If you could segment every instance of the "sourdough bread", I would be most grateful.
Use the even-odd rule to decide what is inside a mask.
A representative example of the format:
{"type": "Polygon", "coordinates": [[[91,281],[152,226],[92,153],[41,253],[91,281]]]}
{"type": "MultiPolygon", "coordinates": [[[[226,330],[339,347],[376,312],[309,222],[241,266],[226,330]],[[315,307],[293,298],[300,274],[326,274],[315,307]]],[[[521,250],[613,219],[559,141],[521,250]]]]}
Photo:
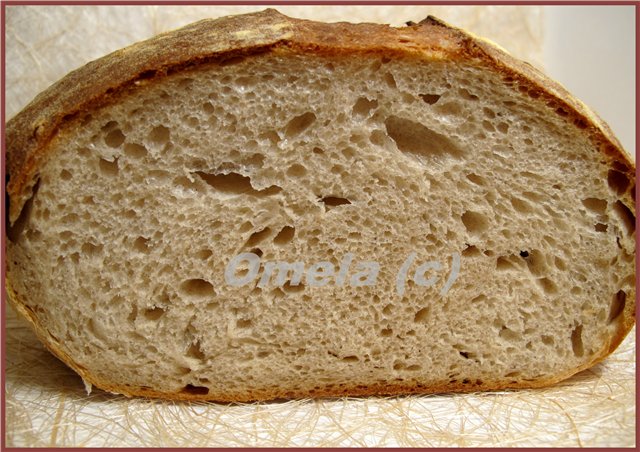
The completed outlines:
{"type": "Polygon", "coordinates": [[[327,24],[297,20],[269,10],[260,13],[203,21],[118,51],[73,72],[44,92],[7,124],[9,218],[6,279],[11,305],[29,321],[44,344],[91,384],[114,393],[181,399],[242,401],[297,397],[491,390],[548,386],[596,363],[612,352],[635,323],[635,169],[606,125],[559,85],[491,44],[432,18],[398,29],[372,24],[327,24]]]}

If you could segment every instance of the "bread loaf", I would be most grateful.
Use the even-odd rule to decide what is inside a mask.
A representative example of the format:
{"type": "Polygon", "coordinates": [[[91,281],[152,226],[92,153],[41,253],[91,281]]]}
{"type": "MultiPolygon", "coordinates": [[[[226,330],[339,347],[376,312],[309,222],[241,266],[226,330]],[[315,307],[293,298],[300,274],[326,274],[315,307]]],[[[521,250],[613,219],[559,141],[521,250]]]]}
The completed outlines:
{"type": "Polygon", "coordinates": [[[529,388],[553,384],[597,363],[614,350],[635,323],[635,169],[606,125],[558,84],[493,45],[432,18],[399,29],[370,24],[327,24],[297,20],[269,10],[260,13],[202,21],[110,54],[75,71],[45,91],[7,124],[9,218],[7,248],[7,287],[11,305],[28,320],[43,343],[90,384],[114,393],[165,398],[242,401],[325,396],[421,393],[529,388]]]}

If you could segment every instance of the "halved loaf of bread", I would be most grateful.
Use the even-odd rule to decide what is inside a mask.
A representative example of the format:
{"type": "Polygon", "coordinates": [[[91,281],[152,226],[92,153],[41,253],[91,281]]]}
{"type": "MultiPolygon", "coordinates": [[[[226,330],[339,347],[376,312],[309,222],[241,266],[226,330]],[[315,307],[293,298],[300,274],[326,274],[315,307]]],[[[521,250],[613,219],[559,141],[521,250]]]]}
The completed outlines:
{"type": "Polygon", "coordinates": [[[46,346],[91,384],[115,393],[169,398],[239,401],[300,397],[488,390],[548,386],[596,363],[613,351],[634,324],[635,274],[634,167],[606,125],[556,83],[490,44],[432,18],[398,29],[372,24],[326,24],[292,19],[269,9],[261,13],[203,21],[118,51],[69,74],[43,93],[7,124],[9,218],[6,280],[11,303],[27,319],[46,346]]]}

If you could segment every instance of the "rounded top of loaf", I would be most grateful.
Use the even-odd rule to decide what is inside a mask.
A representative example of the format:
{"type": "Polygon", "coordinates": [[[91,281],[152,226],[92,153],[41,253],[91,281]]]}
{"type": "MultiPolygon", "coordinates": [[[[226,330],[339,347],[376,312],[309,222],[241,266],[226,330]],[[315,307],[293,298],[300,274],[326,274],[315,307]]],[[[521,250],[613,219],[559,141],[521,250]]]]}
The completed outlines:
{"type": "Polygon", "coordinates": [[[558,83],[550,79],[530,65],[514,58],[494,44],[451,26],[431,16],[418,23],[409,22],[409,26],[398,28],[377,24],[325,23],[290,18],[273,9],[267,9],[262,12],[204,20],[132,45],[95,60],[72,72],[41,93],[27,106],[7,123],[6,138],[9,181],[7,191],[10,200],[9,220],[12,224],[17,218],[37,181],[39,167],[47,156],[48,143],[67,125],[72,127],[80,113],[85,113],[116,100],[120,94],[174,72],[210,62],[219,62],[269,52],[286,52],[333,55],[368,53],[425,60],[466,60],[501,73],[506,84],[535,98],[544,98],[549,108],[566,117],[577,127],[583,129],[607,158],[620,162],[627,168],[628,177],[633,179],[634,167],[608,126],[582,103],[573,97],[558,83]]]}

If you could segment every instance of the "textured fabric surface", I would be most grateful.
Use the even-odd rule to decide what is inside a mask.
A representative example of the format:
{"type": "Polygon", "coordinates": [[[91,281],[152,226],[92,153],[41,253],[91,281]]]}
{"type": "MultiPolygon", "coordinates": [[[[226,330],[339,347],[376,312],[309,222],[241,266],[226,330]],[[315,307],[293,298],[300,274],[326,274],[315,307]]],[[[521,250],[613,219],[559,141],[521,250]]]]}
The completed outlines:
{"type": "MultiPolygon", "coordinates": [[[[7,307],[6,332],[6,441],[11,446],[262,446],[635,446],[635,328],[617,351],[604,362],[554,387],[539,390],[457,395],[411,396],[407,397],[287,401],[262,404],[236,404],[188,403],[126,398],[95,390],[88,396],[80,378],[44,349],[26,325],[7,307]]],[[[264,7],[205,6],[201,7],[35,7],[7,6],[6,40],[7,52],[6,109],[8,118],[16,113],[38,93],[66,73],[92,59],[136,41],[202,18],[259,10],[264,7]]],[[[295,6],[278,8],[281,12],[296,17],[333,21],[368,21],[400,25],[408,20],[418,21],[431,14],[493,40],[517,56],[542,67],[542,13],[539,7],[432,7],[428,6],[376,7],[319,7],[295,6]]]]}
{"type": "Polygon", "coordinates": [[[9,308],[7,326],[6,386],[7,446],[194,447],[235,446],[469,446],[529,446],[599,447],[635,445],[635,328],[620,348],[604,362],[553,387],[544,389],[489,393],[352,399],[310,400],[247,404],[188,403],[126,398],[95,390],[88,396],[79,377],[44,349],[28,328],[9,308]]]}

